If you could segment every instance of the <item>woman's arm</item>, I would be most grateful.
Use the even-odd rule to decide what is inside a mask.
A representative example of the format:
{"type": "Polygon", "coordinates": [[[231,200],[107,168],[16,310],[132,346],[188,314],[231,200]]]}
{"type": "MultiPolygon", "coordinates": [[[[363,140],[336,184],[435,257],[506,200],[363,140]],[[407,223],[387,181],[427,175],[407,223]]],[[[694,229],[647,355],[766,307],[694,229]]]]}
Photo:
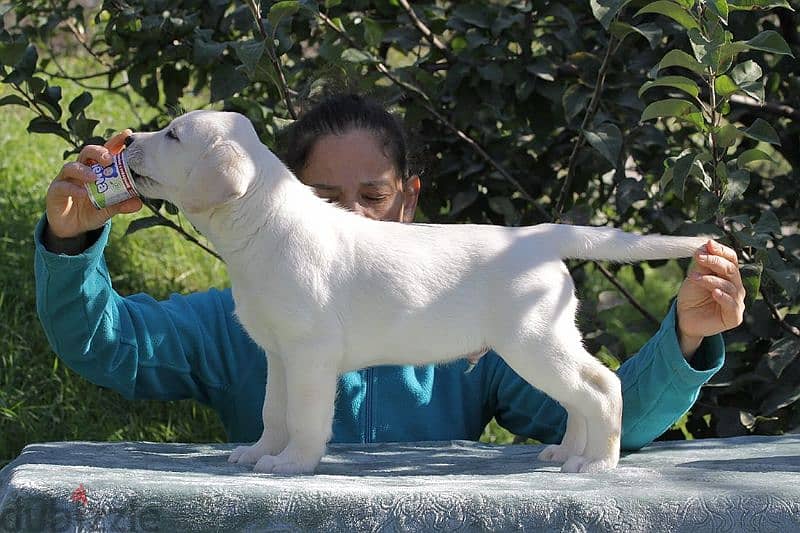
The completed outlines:
{"type": "MultiPolygon", "coordinates": [[[[222,291],[212,291],[185,296],[174,294],[168,300],[160,302],[145,294],[123,297],[114,290],[102,253],[108,239],[110,222],[84,242],[85,250],[65,250],[79,253],[71,255],[48,250],[54,243],[45,239],[47,220],[43,216],[35,230],[35,271],[38,315],[52,348],[68,366],[95,384],[114,389],[127,398],[173,399],[194,398],[206,404],[214,404],[215,400],[228,394],[232,377],[240,372],[239,364],[254,348],[233,317],[232,299],[222,291]]],[[[55,242],[63,248],[69,244],[55,242]]]]}

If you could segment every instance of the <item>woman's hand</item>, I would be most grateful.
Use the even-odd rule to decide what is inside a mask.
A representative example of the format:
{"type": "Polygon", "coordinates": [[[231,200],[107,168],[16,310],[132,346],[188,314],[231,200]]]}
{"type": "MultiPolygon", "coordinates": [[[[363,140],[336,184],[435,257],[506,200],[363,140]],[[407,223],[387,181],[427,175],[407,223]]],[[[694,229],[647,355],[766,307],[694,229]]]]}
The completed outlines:
{"type": "Polygon", "coordinates": [[[678,293],[677,308],[678,338],[684,355],[689,360],[704,338],[733,328],[741,324],[743,319],[745,291],[739,271],[736,253],[732,249],[710,240],[707,244],[695,253],[695,260],[678,293]]]}
{"type": "Polygon", "coordinates": [[[139,198],[132,198],[118,204],[98,210],[90,201],[84,184],[95,180],[95,176],[87,162],[92,160],[105,166],[112,163],[112,155],[123,149],[125,138],[132,134],[131,130],[126,130],[111,138],[104,146],[89,145],[82,149],[77,161],[65,164],[58,175],[49,186],[46,196],[46,212],[49,232],[55,237],[61,239],[68,239],[81,236],[87,232],[101,227],[113,216],[120,213],[130,213],[140,210],[143,204],[139,198]]]}

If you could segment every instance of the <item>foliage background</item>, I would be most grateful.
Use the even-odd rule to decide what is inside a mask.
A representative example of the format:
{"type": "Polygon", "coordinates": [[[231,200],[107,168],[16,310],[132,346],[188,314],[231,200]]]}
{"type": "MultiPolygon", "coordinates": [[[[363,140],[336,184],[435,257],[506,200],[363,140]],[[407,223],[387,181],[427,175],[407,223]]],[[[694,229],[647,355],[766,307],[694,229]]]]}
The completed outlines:
{"type": "MultiPolygon", "coordinates": [[[[0,247],[4,264],[0,269],[0,462],[12,459],[27,442],[66,439],[224,440],[214,413],[192,402],[130,402],[86,382],[58,362],[36,324],[30,234],[43,209],[44,191],[62,164],[86,143],[98,142],[113,130],[161,128],[179,110],[205,107],[242,111],[252,120],[266,145],[280,147],[280,130],[319,95],[337,84],[371,94],[401,115],[414,142],[424,185],[416,220],[448,223],[469,222],[520,225],[556,220],[671,234],[712,233],[739,250],[749,290],[745,324],[725,336],[728,354],[725,366],[704,390],[693,410],[662,438],[686,438],[795,431],[800,428],[800,305],[800,239],[797,235],[800,81],[797,62],[789,55],[762,50],[743,50],[735,62],[755,61],[764,73],[758,80],[766,106],[756,101],[759,89],[737,90],[721,108],[721,121],[748,128],[759,117],[774,127],[780,146],[740,135],[724,153],[735,169],[748,171],[748,181],[722,180],[719,192],[729,191],[723,205],[715,204],[701,168],[693,167],[681,187],[661,176],[686,152],[707,149],[709,137],[682,119],[640,120],[650,101],[681,96],[673,85],[637,92],[669,50],[693,50],[688,28],[670,16],[636,12],[654,2],[598,0],[457,2],[388,0],[244,2],[222,0],[36,1],[0,4],[5,28],[0,32],[1,104],[0,158],[0,247]],[[735,155],[756,147],[769,158],[737,167],[735,155]]],[[[681,281],[684,263],[652,262],[633,266],[571,264],[583,301],[580,319],[589,349],[614,369],[654,333],[681,281]]],[[[171,291],[189,292],[228,284],[223,265],[169,228],[141,229],[179,221],[170,206],[155,205],[135,216],[120,217],[106,254],[117,290],[123,294],[144,291],[163,298],[171,291]]],[[[726,26],[736,40],[747,40],[766,30],[775,30],[796,57],[800,51],[800,19],[786,2],[734,0],[675,1],[687,9],[731,8],[726,26]]],[[[491,424],[483,439],[505,443],[513,437],[491,424]]],[[[699,98],[708,102],[713,93],[700,84],[699,98]]]]}

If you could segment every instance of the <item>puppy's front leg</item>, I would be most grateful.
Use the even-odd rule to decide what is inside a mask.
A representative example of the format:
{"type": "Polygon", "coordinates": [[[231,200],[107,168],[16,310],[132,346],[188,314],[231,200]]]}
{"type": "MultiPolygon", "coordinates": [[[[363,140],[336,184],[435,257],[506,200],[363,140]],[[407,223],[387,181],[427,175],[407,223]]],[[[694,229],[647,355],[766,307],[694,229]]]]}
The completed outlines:
{"type": "Polygon", "coordinates": [[[267,383],[264,404],[262,410],[263,425],[264,427],[262,435],[258,441],[251,446],[242,446],[235,448],[228,460],[232,463],[255,464],[265,455],[274,456],[281,452],[286,446],[288,442],[288,433],[286,421],[286,406],[287,402],[286,387],[286,374],[282,358],[274,353],[267,356],[267,383]]]}
{"type": "Polygon", "coordinates": [[[331,433],[337,382],[337,369],[328,359],[321,355],[324,351],[312,349],[295,358],[290,355],[285,359],[287,403],[286,419],[289,439],[286,448],[276,456],[265,455],[255,464],[255,471],[268,473],[289,474],[312,473],[325,453],[326,445],[331,433]],[[308,353],[315,354],[315,358],[308,358],[308,353]]]}

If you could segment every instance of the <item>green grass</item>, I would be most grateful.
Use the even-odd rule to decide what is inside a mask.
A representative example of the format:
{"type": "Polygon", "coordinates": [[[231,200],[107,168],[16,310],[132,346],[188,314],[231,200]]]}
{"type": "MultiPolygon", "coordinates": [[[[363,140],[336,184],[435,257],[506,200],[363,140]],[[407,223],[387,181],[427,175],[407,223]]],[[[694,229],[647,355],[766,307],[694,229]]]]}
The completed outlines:
{"type": "MultiPolygon", "coordinates": [[[[16,456],[28,442],[72,440],[223,441],[225,436],[215,412],[192,401],[170,402],[139,401],[130,403],[116,393],[93,385],[64,366],[50,348],[36,316],[32,232],[43,212],[46,189],[64,162],[61,155],[69,147],[66,142],[52,135],[28,134],[25,127],[34,114],[22,107],[8,106],[2,108],[4,126],[0,131],[0,239],[0,371],[0,467],[16,456]]],[[[124,295],[145,292],[157,298],[165,298],[172,292],[188,293],[229,284],[224,265],[165,228],[148,229],[127,237],[122,237],[130,220],[148,214],[143,210],[138,214],[116,217],[105,256],[117,291],[124,295]]],[[[95,101],[88,110],[88,115],[101,121],[96,131],[119,130],[139,122],[121,97],[95,91],[95,101]]],[[[64,105],[82,90],[64,85],[64,105]]],[[[7,86],[0,86],[0,97],[10,93],[7,86]]],[[[142,106],[138,113],[147,116],[148,106],[142,106]]]]}

